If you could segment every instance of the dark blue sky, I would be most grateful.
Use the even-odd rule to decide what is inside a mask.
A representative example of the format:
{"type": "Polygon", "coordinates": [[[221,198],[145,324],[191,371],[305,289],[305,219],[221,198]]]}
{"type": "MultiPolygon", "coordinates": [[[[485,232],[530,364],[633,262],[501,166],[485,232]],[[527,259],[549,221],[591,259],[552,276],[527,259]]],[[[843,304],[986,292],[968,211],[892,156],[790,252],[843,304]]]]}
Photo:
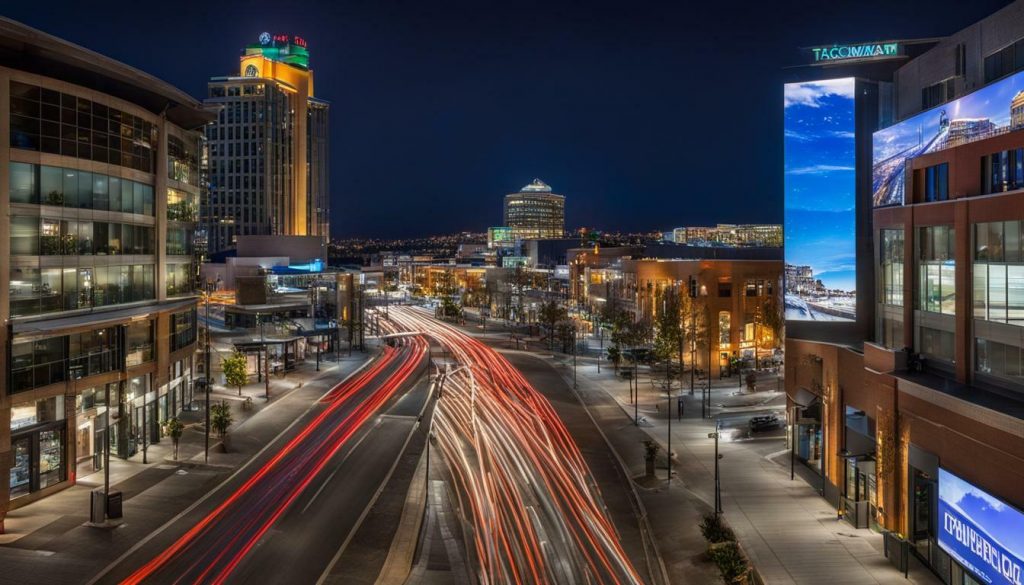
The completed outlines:
{"type": "Polygon", "coordinates": [[[539,176],[568,198],[567,225],[613,230],[659,229],[688,224],[782,221],[782,67],[801,62],[797,47],[834,42],[936,36],[951,33],[1009,3],[1005,0],[863,0],[856,2],[784,1],[684,2],[523,0],[518,2],[354,0],[292,2],[257,0],[153,2],[52,0],[3,4],[0,13],[153,73],[202,98],[209,76],[237,73],[238,51],[263,31],[299,34],[308,40],[319,96],[332,102],[332,231],[334,236],[408,236],[487,228],[501,223],[501,197],[539,176]]]}

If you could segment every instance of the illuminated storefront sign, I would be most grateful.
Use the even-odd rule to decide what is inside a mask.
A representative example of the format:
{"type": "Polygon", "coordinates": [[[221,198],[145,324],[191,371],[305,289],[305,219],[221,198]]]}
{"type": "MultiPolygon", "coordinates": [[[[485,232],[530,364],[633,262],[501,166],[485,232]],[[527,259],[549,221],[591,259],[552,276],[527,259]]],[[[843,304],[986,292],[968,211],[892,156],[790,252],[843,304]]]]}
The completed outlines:
{"type": "Polygon", "coordinates": [[[811,49],[815,63],[857,59],[862,59],[897,56],[899,52],[899,43],[866,43],[854,45],[837,45],[822,47],[815,47],[811,49]]]}
{"type": "Polygon", "coordinates": [[[843,78],[786,84],[784,100],[784,195],[785,319],[803,321],[852,321],[856,319],[856,231],[855,78],[843,78]]]}
{"type": "Polygon", "coordinates": [[[1024,585],[1022,574],[1024,570],[1024,514],[1002,501],[951,473],[939,468],[938,545],[982,582],[994,585],[1024,585]]]}

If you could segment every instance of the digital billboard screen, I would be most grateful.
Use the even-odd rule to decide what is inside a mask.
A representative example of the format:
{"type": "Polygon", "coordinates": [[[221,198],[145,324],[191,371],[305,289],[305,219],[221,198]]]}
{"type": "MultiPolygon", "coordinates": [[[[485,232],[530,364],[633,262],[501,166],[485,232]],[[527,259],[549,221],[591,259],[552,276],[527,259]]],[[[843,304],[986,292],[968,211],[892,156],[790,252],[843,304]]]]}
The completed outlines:
{"type": "Polygon", "coordinates": [[[921,155],[995,136],[1024,125],[1024,72],[1020,72],[941,106],[921,113],[873,134],[872,189],[873,206],[903,205],[905,201],[905,173],[907,161],[921,155]]]}
{"type": "Polygon", "coordinates": [[[829,321],[853,321],[856,317],[856,228],[855,78],[844,78],[786,84],[784,91],[784,217],[785,265],[785,319],[790,320],[829,321]]]}
{"type": "Polygon", "coordinates": [[[1024,562],[1024,514],[1002,501],[944,469],[939,468],[938,541],[941,548],[984,583],[995,585],[1021,585],[1024,562]]]}

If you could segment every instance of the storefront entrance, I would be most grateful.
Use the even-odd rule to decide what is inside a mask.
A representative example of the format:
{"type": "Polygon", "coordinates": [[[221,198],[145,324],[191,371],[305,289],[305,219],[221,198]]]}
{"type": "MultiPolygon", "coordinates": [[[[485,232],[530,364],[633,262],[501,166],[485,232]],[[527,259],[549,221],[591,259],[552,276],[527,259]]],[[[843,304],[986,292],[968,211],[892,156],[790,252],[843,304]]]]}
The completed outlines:
{"type": "Polygon", "coordinates": [[[13,464],[10,473],[10,491],[12,500],[67,480],[65,458],[66,448],[64,423],[62,421],[25,430],[12,437],[13,464]]]}

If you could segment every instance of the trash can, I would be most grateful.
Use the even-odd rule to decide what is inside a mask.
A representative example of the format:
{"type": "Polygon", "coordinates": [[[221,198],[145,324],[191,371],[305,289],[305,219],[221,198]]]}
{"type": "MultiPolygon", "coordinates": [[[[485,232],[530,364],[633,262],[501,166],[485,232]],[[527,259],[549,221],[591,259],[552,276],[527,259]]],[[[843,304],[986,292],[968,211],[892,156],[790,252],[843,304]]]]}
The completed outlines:
{"type": "Polygon", "coordinates": [[[94,524],[102,524],[105,520],[105,495],[102,487],[91,490],[90,507],[90,522],[94,524]]]}
{"type": "Polygon", "coordinates": [[[122,509],[123,497],[122,492],[114,490],[116,491],[110,491],[107,497],[107,518],[112,519],[118,519],[122,517],[122,509]]]}

